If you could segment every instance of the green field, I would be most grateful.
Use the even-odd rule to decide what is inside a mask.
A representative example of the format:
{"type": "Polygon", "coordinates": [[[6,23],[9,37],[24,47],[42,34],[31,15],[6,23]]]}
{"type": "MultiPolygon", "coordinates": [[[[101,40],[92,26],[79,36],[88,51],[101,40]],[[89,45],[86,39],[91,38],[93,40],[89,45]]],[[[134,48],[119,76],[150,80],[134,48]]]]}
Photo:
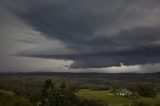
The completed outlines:
{"type": "MultiPolygon", "coordinates": [[[[134,100],[119,96],[114,95],[111,93],[109,92],[111,91],[93,91],[86,89],[84,89],[79,91],[75,94],[78,96],[82,98],[89,99],[101,100],[108,103],[109,105],[110,106],[122,106],[127,104],[131,104],[132,100],[133,102],[134,100]]],[[[140,98],[140,100],[147,102],[151,104],[153,104],[153,106],[158,103],[160,103],[160,93],[159,93],[156,98],[140,98]]]]}

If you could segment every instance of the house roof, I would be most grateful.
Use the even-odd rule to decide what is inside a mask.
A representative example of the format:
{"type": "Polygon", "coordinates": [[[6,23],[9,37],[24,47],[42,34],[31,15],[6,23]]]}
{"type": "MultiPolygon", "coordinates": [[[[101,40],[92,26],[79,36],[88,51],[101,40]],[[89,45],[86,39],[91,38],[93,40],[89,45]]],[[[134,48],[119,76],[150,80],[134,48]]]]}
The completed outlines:
{"type": "Polygon", "coordinates": [[[126,89],[119,89],[117,92],[128,94],[132,93],[126,89]]]}

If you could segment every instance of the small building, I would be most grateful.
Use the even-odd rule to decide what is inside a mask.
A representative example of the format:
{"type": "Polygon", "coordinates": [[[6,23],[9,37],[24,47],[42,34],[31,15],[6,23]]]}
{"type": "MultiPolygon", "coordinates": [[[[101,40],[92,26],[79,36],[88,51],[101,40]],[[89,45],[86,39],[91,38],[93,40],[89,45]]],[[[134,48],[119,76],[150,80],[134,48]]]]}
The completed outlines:
{"type": "Polygon", "coordinates": [[[131,92],[126,89],[120,89],[116,91],[116,95],[123,96],[131,96],[132,94],[132,92],[131,92]]]}

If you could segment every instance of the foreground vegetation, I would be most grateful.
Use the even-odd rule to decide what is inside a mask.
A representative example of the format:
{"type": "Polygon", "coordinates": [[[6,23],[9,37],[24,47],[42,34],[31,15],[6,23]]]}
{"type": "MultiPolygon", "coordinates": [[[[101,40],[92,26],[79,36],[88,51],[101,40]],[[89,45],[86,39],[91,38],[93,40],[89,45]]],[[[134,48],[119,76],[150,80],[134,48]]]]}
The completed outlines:
{"type": "Polygon", "coordinates": [[[0,106],[160,106],[160,73],[154,74],[75,74],[61,73],[63,74],[39,75],[0,75],[0,106]],[[116,90],[123,88],[127,89],[130,91],[135,93],[138,98],[126,97],[118,96],[115,94],[116,90]]]}

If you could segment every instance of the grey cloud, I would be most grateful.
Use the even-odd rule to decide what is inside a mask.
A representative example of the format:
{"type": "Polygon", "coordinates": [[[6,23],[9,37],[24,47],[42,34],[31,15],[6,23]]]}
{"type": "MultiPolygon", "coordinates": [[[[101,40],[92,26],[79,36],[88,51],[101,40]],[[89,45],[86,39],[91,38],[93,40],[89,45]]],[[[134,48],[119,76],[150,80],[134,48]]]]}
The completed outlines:
{"type": "Polygon", "coordinates": [[[47,58],[52,59],[52,58],[57,59],[72,60],[75,62],[69,67],[72,68],[97,68],[106,67],[117,66],[121,66],[120,63],[123,63],[125,65],[129,65],[127,66],[140,64],[143,65],[149,63],[151,64],[158,63],[160,62],[160,55],[159,57],[160,52],[160,48],[146,47],[148,48],[140,48],[128,51],[117,52],[107,53],[106,52],[85,54],[74,54],[68,55],[70,54],[62,55],[64,54],[56,55],[50,55],[52,54],[47,55],[43,53],[41,54],[27,54],[27,55],[24,53],[18,55],[22,56],[37,57],[43,58],[47,58]]]}
{"type": "MultiPolygon", "coordinates": [[[[36,52],[36,46],[33,54],[31,50],[21,52],[16,55],[24,56],[44,58],[59,59],[72,60],[74,64],[71,64],[70,68],[96,68],[116,66],[120,66],[120,63],[124,63],[126,65],[138,65],[150,63],[151,64],[160,62],[160,43],[160,39],[159,32],[160,25],[159,21],[160,17],[160,2],[157,0],[133,0],[135,1],[127,0],[101,0],[103,1],[95,0],[80,0],[82,1],[72,0],[67,1],[63,0],[54,0],[51,2],[50,0],[46,0],[46,2],[40,1],[40,3],[36,0],[32,1],[22,0],[19,4],[17,9],[12,2],[12,6],[13,10],[16,15],[30,25],[37,31],[41,32],[48,39],[56,39],[65,44],[65,50],[59,54],[58,49],[48,48],[51,50],[40,51],[36,52]]],[[[11,4],[6,3],[9,7],[11,4]]],[[[59,48],[60,52],[62,48],[59,48]]]]}

